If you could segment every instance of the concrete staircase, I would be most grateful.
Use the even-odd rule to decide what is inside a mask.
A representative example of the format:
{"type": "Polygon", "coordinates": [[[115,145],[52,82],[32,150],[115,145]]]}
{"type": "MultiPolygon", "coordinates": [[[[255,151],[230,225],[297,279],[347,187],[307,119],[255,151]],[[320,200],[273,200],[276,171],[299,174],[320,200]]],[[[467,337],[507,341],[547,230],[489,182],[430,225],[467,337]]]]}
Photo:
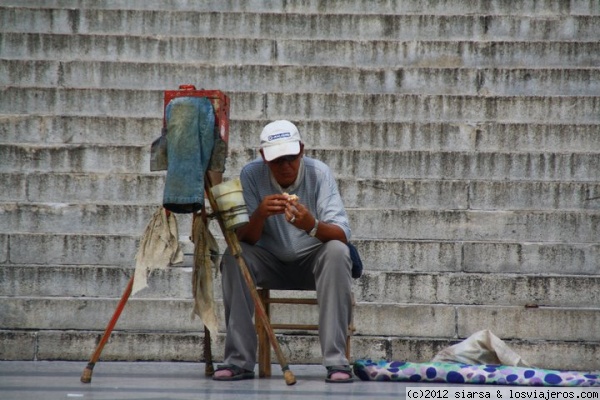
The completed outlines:
{"type": "MultiPolygon", "coordinates": [[[[597,0],[382,1],[183,1],[4,0],[0,5],[0,311],[0,360],[88,360],[133,271],[137,243],[152,214],[161,204],[164,173],[149,173],[149,144],[161,133],[163,92],[185,84],[225,91],[231,98],[231,138],[227,177],[236,176],[242,165],[256,156],[257,136],[266,121],[283,118],[298,122],[310,155],[322,159],[335,170],[367,272],[355,285],[357,334],[352,338],[353,358],[428,361],[437,351],[482,329],[489,329],[535,366],[600,371],[600,4],[597,0]]],[[[149,287],[129,300],[101,360],[202,360],[202,323],[191,319],[191,261],[151,275],[149,287]]],[[[281,333],[282,348],[291,363],[320,363],[318,339],[308,332],[281,333]]],[[[295,309],[277,313],[294,320],[315,317],[314,310],[295,309]]],[[[181,240],[189,254],[189,216],[179,216],[181,240]]],[[[217,360],[222,357],[222,334],[213,345],[217,360]]],[[[214,287],[220,306],[220,283],[214,287]]]]}

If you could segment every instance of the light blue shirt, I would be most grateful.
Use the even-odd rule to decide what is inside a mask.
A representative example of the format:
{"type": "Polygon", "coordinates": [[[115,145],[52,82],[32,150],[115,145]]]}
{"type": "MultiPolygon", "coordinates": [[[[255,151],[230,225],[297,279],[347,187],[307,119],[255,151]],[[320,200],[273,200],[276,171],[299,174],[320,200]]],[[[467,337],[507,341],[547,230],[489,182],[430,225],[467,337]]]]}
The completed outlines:
{"type": "MultiPolygon", "coordinates": [[[[301,203],[320,221],[337,225],[345,232],[346,238],[350,240],[351,231],[345,209],[335,180],[329,167],[321,161],[307,157],[302,158],[297,181],[290,187],[286,189],[287,193],[297,195],[301,203]]],[[[307,232],[294,226],[287,221],[284,214],[268,217],[265,223],[262,234],[257,244],[272,253],[283,262],[290,262],[306,255],[323,243],[316,238],[309,236],[307,232]]],[[[242,184],[244,199],[250,216],[255,211],[264,197],[272,194],[283,193],[282,189],[272,177],[269,167],[260,157],[245,165],[240,174],[240,179],[242,184]]]]}

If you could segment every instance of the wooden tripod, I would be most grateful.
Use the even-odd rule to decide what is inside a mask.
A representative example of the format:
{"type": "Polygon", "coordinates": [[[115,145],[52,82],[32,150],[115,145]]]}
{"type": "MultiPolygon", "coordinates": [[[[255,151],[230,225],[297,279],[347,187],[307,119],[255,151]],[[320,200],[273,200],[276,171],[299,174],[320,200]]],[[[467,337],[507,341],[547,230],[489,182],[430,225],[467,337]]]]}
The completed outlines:
{"type": "MultiPolygon", "coordinates": [[[[206,174],[206,193],[210,202],[212,209],[216,211],[217,219],[223,233],[226,241],[240,268],[254,301],[256,315],[260,320],[266,330],[267,336],[275,352],[284,375],[284,379],[287,385],[292,385],[296,383],[295,377],[290,369],[285,357],[280,348],[264,307],[261,301],[257,290],[244,259],[241,255],[242,251],[236,233],[226,228],[214,197],[210,189],[212,185],[210,181],[210,174],[206,174]]],[[[132,291],[134,276],[132,276],[113,315],[106,328],[101,339],[84,370],[80,380],[84,383],[90,383],[95,365],[99,359],[102,351],[127,302],[132,291]]],[[[206,362],[206,367],[205,372],[208,377],[214,373],[212,358],[210,332],[205,326],[204,331],[204,354],[206,362]]],[[[195,214],[194,218],[200,217],[195,214]]]]}
{"type": "MultiPolygon", "coordinates": [[[[244,259],[241,255],[242,251],[236,233],[226,228],[222,216],[222,212],[227,210],[220,210],[210,189],[221,181],[220,174],[211,174],[211,170],[206,172],[204,181],[206,194],[211,206],[217,217],[218,222],[226,241],[242,272],[255,304],[255,312],[265,329],[268,338],[275,352],[284,374],[284,378],[287,385],[292,385],[296,383],[295,377],[290,369],[277,341],[266,312],[244,259]]],[[[170,100],[177,97],[207,97],[211,102],[215,111],[215,126],[222,140],[227,144],[229,128],[229,98],[221,92],[213,90],[198,90],[192,85],[181,85],[177,91],[166,91],[164,99],[165,109],[170,100]]],[[[80,380],[84,383],[91,382],[93,370],[110,335],[132,291],[134,277],[132,276],[96,348],[83,372],[80,380]]],[[[206,363],[205,374],[210,377],[214,372],[211,348],[210,331],[204,326],[204,355],[206,363]]],[[[163,118],[163,126],[166,126],[166,122],[163,118]]],[[[201,217],[195,213],[194,218],[201,217]]]]}

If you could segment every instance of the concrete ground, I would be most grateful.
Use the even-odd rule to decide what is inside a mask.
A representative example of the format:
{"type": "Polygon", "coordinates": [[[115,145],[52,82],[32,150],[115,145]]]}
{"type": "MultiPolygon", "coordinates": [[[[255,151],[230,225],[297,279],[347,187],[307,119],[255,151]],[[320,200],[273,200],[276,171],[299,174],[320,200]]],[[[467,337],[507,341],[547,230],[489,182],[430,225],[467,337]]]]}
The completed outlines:
{"type": "Polygon", "coordinates": [[[94,368],[91,383],[85,384],[79,381],[87,362],[43,361],[26,362],[22,361],[0,361],[0,400],[17,400],[42,399],[46,400],[65,399],[75,400],[124,399],[226,399],[230,400],[241,399],[247,400],[256,399],[311,399],[336,398],[345,400],[356,399],[405,399],[407,383],[365,382],[358,380],[349,384],[329,384],[324,382],[325,368],[318,365],[291,365],[290,367],[298,382],[291,386],[286,385],[280,367],[276,364],[272,365],[273,377],[233,382],[217,382],[204,375],[204,364],[197,363],[149,362],[98,362],[94,368]]]}

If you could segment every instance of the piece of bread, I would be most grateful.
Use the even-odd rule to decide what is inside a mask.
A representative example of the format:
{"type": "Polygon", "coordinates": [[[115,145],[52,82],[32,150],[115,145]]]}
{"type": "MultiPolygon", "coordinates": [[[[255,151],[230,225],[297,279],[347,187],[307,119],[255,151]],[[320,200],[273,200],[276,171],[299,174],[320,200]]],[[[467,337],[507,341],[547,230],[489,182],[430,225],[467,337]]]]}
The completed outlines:
{"type": "Polygon", "coordinates": [[[291,202],[295,202],[299,200],[299,197],[297,195],[293,194],[291,194],[291,195],[286,192],[282,193],[287,197],[287,200],[291,202]]]}

